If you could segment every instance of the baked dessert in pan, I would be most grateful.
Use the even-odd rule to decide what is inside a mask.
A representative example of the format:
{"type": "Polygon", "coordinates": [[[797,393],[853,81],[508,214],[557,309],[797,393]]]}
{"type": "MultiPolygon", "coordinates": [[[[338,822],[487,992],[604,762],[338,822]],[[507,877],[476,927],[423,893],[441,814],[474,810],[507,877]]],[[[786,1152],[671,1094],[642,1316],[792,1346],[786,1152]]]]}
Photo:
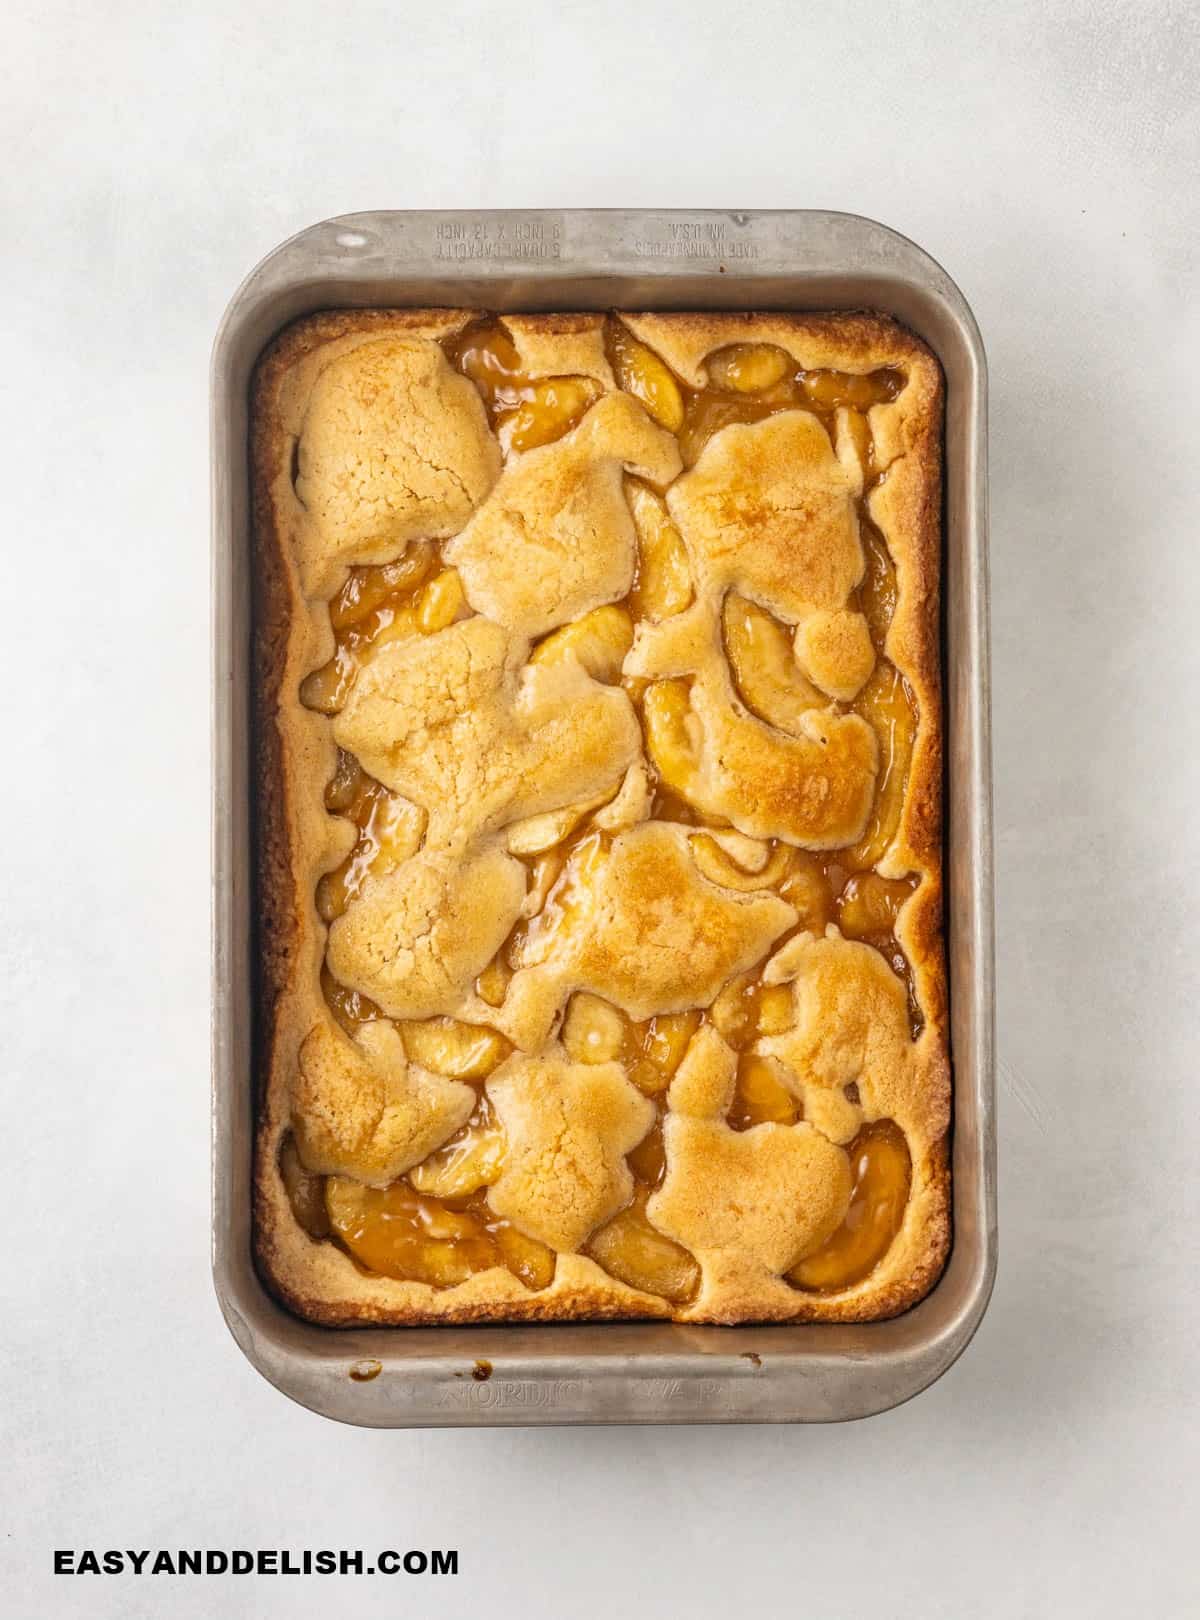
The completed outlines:
{"type": "Polygon", "coordinates": [[[270,1286],[295,1312],[326,1325],[653,1316],[696,1322],[867,1320],[903,1311],[936,1281],[949,1247],[949,1075],[941,920],[941,740],[938,619],[942,381],[936,359],[907,329],[874,313],[486,315],[465,309],[320,312],[287,328],[259,361],[252,405],[255,534],[260,1107],[254,1192],[257,1259],[270,1286]]]}

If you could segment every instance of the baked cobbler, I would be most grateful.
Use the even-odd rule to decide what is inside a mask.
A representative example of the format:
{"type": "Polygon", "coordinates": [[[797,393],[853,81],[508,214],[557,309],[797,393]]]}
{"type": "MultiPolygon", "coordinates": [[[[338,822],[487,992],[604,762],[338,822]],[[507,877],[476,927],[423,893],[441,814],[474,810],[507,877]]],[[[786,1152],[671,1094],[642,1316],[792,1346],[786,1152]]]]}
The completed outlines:
{"type": "Polygon", "coordinates": [[[936,1281],[949,1245],[949,1081],[941,919],[938,621],[941,377],[926,347],[892,320],[869,314],[482,315],[467,310],[321,312],[288,328],[260,361],[254,393],[261,1091],[256,1178],[257,1258],[270,1285],[297,1313],[326,1324],[633,1317],[714,1322],[877,1319],[910,1306],[936,1281]]]}

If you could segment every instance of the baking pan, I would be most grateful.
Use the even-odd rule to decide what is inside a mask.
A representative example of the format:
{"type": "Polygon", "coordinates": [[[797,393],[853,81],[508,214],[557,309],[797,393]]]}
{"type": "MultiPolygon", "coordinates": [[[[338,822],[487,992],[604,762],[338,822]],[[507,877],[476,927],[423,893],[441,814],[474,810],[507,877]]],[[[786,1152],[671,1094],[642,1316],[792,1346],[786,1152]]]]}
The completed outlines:
{"type": "Polygon", "coordinates": [[[987,625],[986,370],[981,338],[965,298],[936,263],[906,238],[861,217],[817,211],[587,211],[370,212],[319,223],[276,249],[236,292],[217,333],[212,364],[212,448],[214,651],[213,1263],[216,1292],[230,1330],[252,1364],[283,1392],[313,1410],[344,1421],[379,1427],[653,1422],[828,1421],[861,1417],[893,1407],[931,1384],[967,1346],[988,1303],[996,1263],[991,808],[987,625]],[[300,1321],[277,1304],[260,1283],[250,1255],[254,986],[251,670],[252,607],[248,400],[251,369],[266,343],[288,322],[319,307],[434,305],[508,310],[873,308],[889,312],[921,335],[940,358],[947,380],[943,609],[946,752],[947,932],[953,1096],[953,1249],[945,1272],[930,1296],[899,1318],[877,1323],[710,1327],[649,1323],[330,1330],[300,1321]]]}

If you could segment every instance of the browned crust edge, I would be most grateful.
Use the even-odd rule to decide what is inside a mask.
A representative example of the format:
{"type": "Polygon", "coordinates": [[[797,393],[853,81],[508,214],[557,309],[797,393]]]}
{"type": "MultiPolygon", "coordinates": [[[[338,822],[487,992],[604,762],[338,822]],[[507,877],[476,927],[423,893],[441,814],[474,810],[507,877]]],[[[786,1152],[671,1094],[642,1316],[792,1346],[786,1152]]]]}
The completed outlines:
{"type": "MultiPolygon", "coordinates": [[[[277,1009],[295,957],[299,910],[310,899],[299,892],[290,841],[287,794],[294,789],[275,720],[295,604],[269,487],[279,444],[278,389],[289,370],[314,348],[352,333],[423,328],[436,321],[462,325],[484,311],[366,309],[319,311],[290,324],[266,347],[256,366],[251,387],[251,459],[253,538],[253,744],[255,751],[255,960],[257,964],[255,1054],[256,1116],[252,1226],[255,1262],[266,1287],[287,1307],[305,1320],[330,1327],[439,1325],[469,1322],[669,1319],[750,1325],[756,1322],[863,1322],[885,1320],[911,1309],[933,1289],[944,1269],[952,1244],[949,1136],[950,1091],[942,881],[943,730],[940,672],[943,375],[936,357],[925,343],[887,314],[870,311],[804,314],[684,313],[669,317],[677,330],[720,335],[709,347],[751,339],[763,319],[802,338],[830,338],[849,360],[868,358],[881,348],[916,371],[921,391],[905,455],[911,470],[890,521],[904,528],[913,575],[905,595],[911,607],[896,661],[918,698],[919,723],[903,813],[905,843],[924,878],[906,913],[903,945],[919,977],[926,1024],[937,1036],[924,1085],[942,1102],[946,1125],[913,1169],[913,1187],[925,1189],[924,1243],[905,1276],[863,1297],[825,1299],[800,1293],[780,1312],[697,1317],[621,1287],[577,1287],[569,1296],[540,1294],[456,1304],[444,1297],[436,1311],[381,1306],[367,1299],[344,1305],[303,1291],[282,1267],[278,1202],[269,1195],[271,1098],[277,1009]]],[[[563,313],[522,318],[549,334],[572,333],[596,317],[563,313]]]]}

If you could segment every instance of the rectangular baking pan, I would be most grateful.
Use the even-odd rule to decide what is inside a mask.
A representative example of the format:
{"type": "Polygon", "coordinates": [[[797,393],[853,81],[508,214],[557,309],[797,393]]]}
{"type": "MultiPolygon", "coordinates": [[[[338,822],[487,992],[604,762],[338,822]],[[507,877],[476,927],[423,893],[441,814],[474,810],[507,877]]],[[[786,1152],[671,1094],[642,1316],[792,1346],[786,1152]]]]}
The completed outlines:
{"type": "Polygon", "coordinates": [[[938,265],[908,239],[861,217],[820,211],[567,211],[379,212],[333,219],[300,233],[263,260],[235,294],[218,329],[212,366],[214,880],[213,903],[213,1266],[216,1291],[229,1328],[254,1367],[293,1400],[338,1420],[379,1427],[593,1423],[797,1422],[853,1419],[895,1407],[939,1378],[969,1342],[987,1306],[996,1264],[991,808],[987,625],[986,370],[981,339],[966,300],[938,265]],[[248,389],[257,355],[285,324],[313,310],[339,306],[476,306],[493,310],[871,308],[891,313],[923,337],[939,357],[947,380],[943,659],[946,738],[947,936],[954,1085],[952,1254],[944,1275],[927,1299],[895,1320],[870,1324],[714,1327],[648,1323],[331,1330],[299,1321],[276,1303],[257,1277],[250,1251],[255,965],[253,922],[252,620],[248,389]]]}

